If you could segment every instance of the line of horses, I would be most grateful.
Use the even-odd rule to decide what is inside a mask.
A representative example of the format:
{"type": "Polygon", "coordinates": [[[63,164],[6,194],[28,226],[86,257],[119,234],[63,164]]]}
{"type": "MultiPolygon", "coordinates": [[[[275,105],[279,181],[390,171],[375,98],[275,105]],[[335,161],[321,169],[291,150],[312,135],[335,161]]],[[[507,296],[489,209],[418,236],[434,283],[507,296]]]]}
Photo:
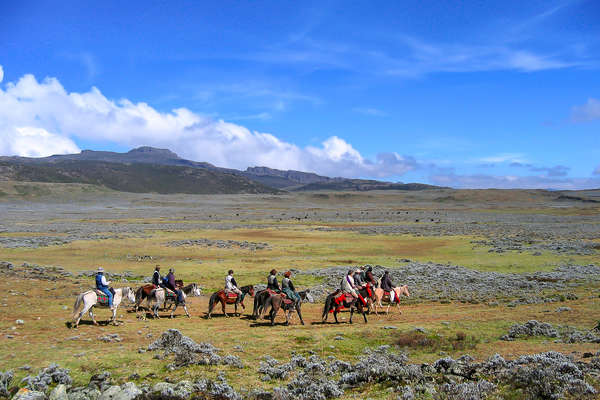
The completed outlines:
{"type": "MultiPolygon", "coordinates": [[[[226,310],[226,305],[234,305],[234,315],[239,316],[238,309],[238,304],[245,310],[244,300],[248,295],[254,299],[252,318],[261,321],[266,314],[272,326],[280,309],[284,311],[287,326],[295,310],[302,325],[304,325],[301,309],[304,302],[314,303],[314,299],[309,290],[298,292],[299,299],[295,301],[288,299],[284,294],[266,290],[261,290],[255,294],[254,286],[248,285],[240,288],[242,295],[238,297],[233,297],[221,289],[210,296],[206,318],[211,319],[215,305],[220,303],[224,317],[230,317],[226,310]]],[[[135,290],[129,287],[114,289],[112,316],[108,323],[116,323],[116,310],[125,298],[134,304],[133,310],[139,318],[146,319],[146,311],[139,315],[142,305],[146,300],[146,308],[154,318],[159,318],[158,309],[171,310],[170,317],[173,318],[175,310],[182,305],[186,314],[190,318],[185,299],[190,296],[201,296],[201,290],[195,282],[186,286],[180,285],[184,302],[178,303],[174,293],[162,287],[157,288],[152,285],[145,285],[135,290]]],[[[407,285],[394,288],[395,301],[390,303],[390,295],[380,288],[368,286],[357,290],[362,298],[356,298],[349,294],[343,294],[339,289],[326,297],[322,315],[322,322],[326,322],[330,313],[332,313],[336,323],[340,323],[337,316],[340,311],[345,308],[350,310],[349,323],[352,323],[352,318],[355,311],[361,314],[367,324],[367,313],[373,308],[376,315],[379,307],[384,307],[383,302],[387,303],[386,315],[394,303],[400,314],[399,299],[403,296],[411,296],[407,285]]],[[[88,311],[94,325],[97,325],[93,311],[94,306],[108,306],[98,302],[98,295],[95,290],[89,290],[78,295],[73,308],[73,327],[77,327],[83,315],[88,311]]]]}

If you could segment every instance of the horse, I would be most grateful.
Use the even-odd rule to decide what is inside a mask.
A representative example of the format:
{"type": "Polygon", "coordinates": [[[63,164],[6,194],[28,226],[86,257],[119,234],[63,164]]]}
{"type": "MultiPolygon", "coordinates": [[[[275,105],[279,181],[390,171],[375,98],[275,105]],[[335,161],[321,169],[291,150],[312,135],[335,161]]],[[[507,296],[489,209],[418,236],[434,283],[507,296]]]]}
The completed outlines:
{"type": "Polygon", "coordinates": [[[307,290],[298,292],[300,299],[291,303],[286,303],[283,296],[280,294],[272,294],[267,291],[269,295],[266,299],[260,311],[260,315],[256,319],[261,319],[270,305],[271,309],[269,315],[271,321],[271,325],[274,325],[274,320],[280,308],[284,310],[286,319],[285,325],[289,325],[292,311],[296,310],[302,325],[304,324],[301,312],[301,305],[303,301],[314,302],[312,295],[309,290],[307,290]]]}
{"type": "Polygon", "coordinates": [[[207,314],[207,318],[211,318],[213,309],[217,301],[221,303],[223,312],[226,318],[230,316],[226,313],[225,304],[235,304],[235,310],[234,315],[240,315],[237,311],[237,306],[239,302],[244,310],[245,308],[243,301],[247,293],[252,297],[254,297],[254,288],[251,284],[240,288],[242,293],[238,302],[238,297],[228,297],[223,289],[219,291],[212,294],[209,300],[209,308],[207,314]]]}
{"type": "MultiPolygon", "coordinates": [[[[340,290],[337,291],[327,296],[322,315],[322,320],[323,322],[327,321],[328,315],[332,311],[337,324],[338,322],[337,315],[340,310],[345,307],[350,309],[350,316],[349,323],[352,324],[352,319],[355,307],[363,316],[365,323],[367,323],[366,311],[362,302],[359,298],[356,298],[349,294],[344,293],[340,295],[340,290]]],[[[367,291],[363,288],[358,291],[363,297],[368,297],[367,291]]]]}
{"type": "Polygon", "coordinates": [[[252,317],[257,320],[259,314],[263,311],[266,300],[270,295],[269,291],[267,289],[263,289],[257,293],[256,294],[254,298],[253,312],[252,317]]]}
{"type": "MultiPolygon", "coordinates": [[[[74,323],[74,328],[77,328],[82,317],[85,313],[89,311],[90,316],[94,325],[98,325],[94,317],[92,308],[98,303],[98,296],[95,290],[89,290],[78,295],[75,301],[73,309],[73,314],[72,318],[74,323]],[[79,311],[83,302],[83,308],[80,313],[79,311]]],[[[128,287],[114,289],[112,316],[108,323],[116,324],[116,310],[124,298],[127,298],[130,302],[135,303],[135,297],[132,289],[128,287]]]]}
{"type": "MultiPolygon", "coordinates": [[[[139,309],[142,302],[150,296],[153,290],[157,289],[157,286],[151,283],[142,286],[136,289],[135,295],[136,299],[134,307],[134,311],[137,312],[139,309]]],[[[175,280],[176,287],[181,288],[183,287],[183,280],[175,280]]]]}
{"type": "MultiPolygon", "coordinates": [[[[375,300],[374,302],[375,314],[378,315],[378,307],[383,307],[382,301],[386,301],[388,303],[387,306],[386,315],[389,314],[389,310],[391,305],[390,298],[389,294],[385,294],[384,290],[378,287],[379,288],[374,289],[374,296],[375,300]]],[[[403,312],[399,309],[400,296],[403,295],[410,297],[410,293],[406,284],[402,286],[393,288],[395,295],[396,305],[400,314],[403,312]]]]}
{"type": "MultiPolygon", "coordinates": [[[[181,289],[182,290],[183,302],[178,304],[175,298],[166,295],[166,289],[161,287],[153,290],[147,299],[148,305],[153,302],[152,311],[153,317],[159,319],[158,310],[162,304],[164,309],[168,301],[171,307],[174,302],[175,308],[171,311],[170,318],[174,318],[174,313],[179,305],[182,305],[187,317],[191,317],[187,309],[187,306],[185,300],[188,295],[193,296],[200,296],[201,292],[196,283],[192,283],[181,289]]],[[[145,314],[142,318],[145,319],[145,314]]]]}

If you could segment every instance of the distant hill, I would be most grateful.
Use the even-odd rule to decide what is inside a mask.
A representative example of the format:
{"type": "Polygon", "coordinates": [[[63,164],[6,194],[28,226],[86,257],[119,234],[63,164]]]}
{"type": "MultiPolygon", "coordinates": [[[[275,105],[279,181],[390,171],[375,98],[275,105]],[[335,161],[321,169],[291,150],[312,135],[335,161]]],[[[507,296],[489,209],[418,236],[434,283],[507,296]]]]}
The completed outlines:
{"type": "Polygon", "coordinates": [[[314,173],[289,170],[285,171],[264,167],[249,167],[244,171],[218,167],[206,162],[198,162],[184,159],[168,149],[161,149],[147,146],[143,146],[124,153],[105,151],[84,150],[78,154],[56,155],[39,158],[17,157],[0,157],[0,161],[5,167],[14,166],[8,171],[0,170],[0,179],[6,180],[8,175],[17,180],[34,179],[39,182],[62,182],[95,183],[115,190],[137,192],[149,191],[161,193],[256,193],[275,192],[279,189],[291,191],[345,190],[354,191],[379,190],[422,190],[440,187],[415,183],[404,184],[369,180],[325,177],[314,173]],[[109,172],[117,175],[113,177],[102,175],[109,172]],[[185,185],[186,179],[190,180],[190,186],[185,185]],[[168,178],[168,174],[173,174],[172,179],[168,178]],[[185,168],[180,171],[174,167],[185,168]],[[153,183],[157,178],[160,183],[153,183]]]}
{"type": "Polygon", "coordinates": [[[435,189],[442,189],[442,187],[416,183],[398,183],[384,182],[373,180],[351,179],[335,178],[325,182],[319,182],[307,184],[294,189],[300,191],[315,191],[319,190],[338,191],[359,191],[382,190],[405,190],[409,191],[435,189]]]}
{"type": "Polygon", "coordinates": [[[165,194],[173,193],[206,194],[270,193],[274,193],[278,191],[241,176],[200,168],[141,163],[134,163],[130,164],[100,161],[65,159],[48,163],[24,163],[12,161],[0,161],[0,180],[36,182],[78,183],[99,185],[119,191],[143,193],[150,192],[165,194]]]}

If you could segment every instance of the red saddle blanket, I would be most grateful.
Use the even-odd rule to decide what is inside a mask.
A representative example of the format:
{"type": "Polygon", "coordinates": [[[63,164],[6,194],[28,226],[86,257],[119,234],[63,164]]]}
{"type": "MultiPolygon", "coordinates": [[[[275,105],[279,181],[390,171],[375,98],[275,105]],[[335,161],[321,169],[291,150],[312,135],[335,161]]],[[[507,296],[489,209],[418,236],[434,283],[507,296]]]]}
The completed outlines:
{"type": "Polygon", "coordinates": [[[169,290],[165,290],[165,295],[166,299],[173,299],[173,300],[177,298],[177,296],[175,292],[169,290]]]}
{"type": "Polygon", "coordinates": [[[226,294],[228,298],[237,298],[238,296],[238,294],[233,292],[227,292],[226,294]]]}
{"type": "Polygon", "coordinates": [[[288,298],[283,298],[284,305],[285,304],[289,305],[293,304],[293,301],[288,298]]]}

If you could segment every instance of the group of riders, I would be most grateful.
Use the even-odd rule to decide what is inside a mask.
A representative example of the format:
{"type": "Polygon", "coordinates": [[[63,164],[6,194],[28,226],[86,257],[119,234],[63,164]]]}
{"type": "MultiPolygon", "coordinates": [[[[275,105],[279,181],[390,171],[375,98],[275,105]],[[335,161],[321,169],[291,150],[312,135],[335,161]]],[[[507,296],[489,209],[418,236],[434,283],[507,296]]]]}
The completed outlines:
{"type": "MultiPolygon", "coordinates": [[[[395,294],[394,287],[388,270],[384,272],[379,284],[372,271],[372,266],[364,266],[357,269],[350,269],[342,280],[340,286],[340,292],[360,300],[365,307],[368,303],[358,291],[365,288],[369,292],[371,288],[379,287],[390,294],[390,303],[399,302],[399,299],[394,298],[395,294]]],[[[283,278],[280,287],[277,277],[277,270],[272,269],[267,278],[267,290],[281,294],[282,293],[290,300],[295,303],[301,300],[291,279],[292,271],[287,271],[283,274],[283,278]]],[[[176,282],[174,269],[170,268],[168,273],[165,277],[161,277],[160,272],[160,266],[156,266],[151,281],[155,288],[163,288],[171,291],[175,293],[177,303],[183,303],[184,299],[183,292],[176,282]]],[[[113,295],[114,293],[110,287],[111,282],[106,279],[103,268],[99,267],[95,277],[96,289],[105,294],[108,300],[108,305],[111,310],[113,309],[113,295]]],[[[229,270],[225,280],[225,285],[224,290],[226,294],[233,294],[237,295],[238,299],[242,297],[242,292],[238,287],[237,283],[234,278],[234,270],[229,270]]]]}

